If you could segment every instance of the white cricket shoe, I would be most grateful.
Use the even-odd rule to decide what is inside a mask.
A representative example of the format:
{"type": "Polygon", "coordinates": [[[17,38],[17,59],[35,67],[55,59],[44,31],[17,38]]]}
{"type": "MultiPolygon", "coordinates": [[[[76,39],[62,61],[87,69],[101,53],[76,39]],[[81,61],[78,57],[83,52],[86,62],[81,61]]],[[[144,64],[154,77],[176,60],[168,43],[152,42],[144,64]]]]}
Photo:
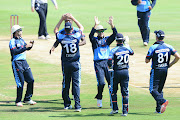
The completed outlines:
{"type": "Polygon", "coordinates": [[[97,99],[97,107],[101,108],[102,106],[102,99],[97,99]]]}
{"type": "Polygon", "coordinates": [[[64,107],[65,110],[72,109],[72,105],[68,106],[70,107],[64,107]]]}
{"type": "Polygon", "coordinates": [[[80,109],[75,109],[75,112],[81,112],[81,109],[83,108],[78,108],[80,109]]]}
{"type": "Polygon", "coordinates": [[[112,114],[117,114],[118,112],[118,110],[113,110],[109,113],[112,114]]]}
{"type": "Polygon", "coordinates": [[[35,101],[31,100],[27,101],[24,101],[24,103],[26,103],[30,105],[35,105],[37,103],[35,101]]]}
{"type": "Polygon", "coordinates": [[[123,114],[122,112],[121,116],[127,116],[127,114],[123,114]]]}
{"type": "Polygon", "coordinates": [[[156,112],[153,113],[160,114],[162,113],[160,112],[154,111],[156,112]]]}
{"type": "Polygon", "coordinates": [[[19,107],[23,107],[23,106],[22,102],[19,102],[15,104],[17,105],[15,106],[19,107]]]}
{"type": "Polygon", "coordinates": [[[147,46],[149,44],[147,42],[143,42],[144,46],[147,46]]]}
{"type": "Polygon", "coordinates": [[[37,38],[39,39],[45,39],[45,36],[42,35],[37,38]]]}
{"type": "Polygon", "coordinates": [[[47,35],[45,38],[46,40],[51,39],[50,35],[47,35]]]}

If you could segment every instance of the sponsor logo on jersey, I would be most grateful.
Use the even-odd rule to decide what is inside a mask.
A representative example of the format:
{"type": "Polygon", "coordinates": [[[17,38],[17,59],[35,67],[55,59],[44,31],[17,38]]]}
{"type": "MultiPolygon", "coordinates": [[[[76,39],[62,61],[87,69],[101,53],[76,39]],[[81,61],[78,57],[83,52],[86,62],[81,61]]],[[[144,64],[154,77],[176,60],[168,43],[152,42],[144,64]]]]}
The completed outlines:
{"type": "Polygon", "coordinates": [[[155,50],[155,53],[168,52],[170,51],[168,48],[166,49],[155,50]]]}
{"type": "Polygon", "coordinates": [[[143,1],[139,4],[142,5],[146,5],[146,1],[143,1]]]}
{"type": "Polygon", "coordinates": [[[77,42],[77,39],[71,40],[67,40],[65,39],[61,41],[62,44],[66,44],[75,43],[77,42]]]}
{"type": "Polygon", "coordinates": [[[100,48],[101,53],[102,52],[106,52],[107,50],[107,48],[100,48]]]}
{"type": "Polygon", "coordinates": [[[129,53],[128,49],[127,51],[117,52],[115,54],[116,56],[124,54],[128,54],[129,53]]]}

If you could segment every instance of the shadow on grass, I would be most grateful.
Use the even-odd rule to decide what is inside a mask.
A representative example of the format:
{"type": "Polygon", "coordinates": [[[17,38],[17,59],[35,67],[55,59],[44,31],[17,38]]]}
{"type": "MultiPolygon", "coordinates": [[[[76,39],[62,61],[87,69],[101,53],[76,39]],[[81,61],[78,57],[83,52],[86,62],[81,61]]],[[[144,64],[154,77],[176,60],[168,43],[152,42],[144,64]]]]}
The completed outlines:
{"type": "MultiPolygon", "coordinates": [[[[51,118],[56,117],[66,118],[73,117],[92,117],[97,116],[95,117],[102,116],[109,116],[118,117],[119,118],[120,117],[125,117],[120,115],[122,114],[119,114],[121,113],[111,115],[110,113],[106,113],[92,114],[90,113],[85,115],[80,113],[81,114],[66,114],[68,115],[63,114],[58,116],[50,116],[48,117],[53,117],[51,118]]],[[[140,115],[145,116],[157,116],[160,114],[150,113],[152,112],[148,113],[150,112],[143,113],[145,112],[141,112],[137,113],[129,113],[128,116],[130,115],[133,116],[139,115],[138,116],[140,115]]]]}
{"type": "MultiPolygon", "coordinates": [[[[48,116],[53,118],[54,117],[66,118],[73,117],[92,117],[97,116],[95,117],[102,116],[109,116],[120,117],[124,117],[120,115],[122,114],[117,114],[111,115],[110,113],[106,113],[92,114],[88,113],[90,114],[83,115],[85,114],[66,114],[68,115],[63,114],[58,116],[48,116]]],[[[128,114],[132,116],[133,115],[139,115],[148,116],[146,115],[151,116],[155,116],[158,114],[148,113],[130,113],[128,114]]]]}
{"type": "MultiPolygon", "coordinates": [[[[63,104],[63,100],[62,99],[59,99],[55,100],[34,100],[38,103],[46,103],[49,104],[47,103],[59,104],[63,104]]],[[[0,107],[2,105],[6,106],[7,104],[11,104],[16,102],[14,101],[0,101],[0,107]]]]}
{"type": "MultiPolygon", "coordinates": [[[[78,114],[66,114],[68,115],[63,114],[58,116],[49,116],[50,118],[54,118],[58,117],[63,118],[76,117],[92,117],[97,116],[95,117],[102,116],[113,116],[107,113],[91,114],[90,113],[85,115],[80,113],[76,113],[78,114]]],[[[75,112],[74,111],[74,113],[75,113],[75,112]]]]}

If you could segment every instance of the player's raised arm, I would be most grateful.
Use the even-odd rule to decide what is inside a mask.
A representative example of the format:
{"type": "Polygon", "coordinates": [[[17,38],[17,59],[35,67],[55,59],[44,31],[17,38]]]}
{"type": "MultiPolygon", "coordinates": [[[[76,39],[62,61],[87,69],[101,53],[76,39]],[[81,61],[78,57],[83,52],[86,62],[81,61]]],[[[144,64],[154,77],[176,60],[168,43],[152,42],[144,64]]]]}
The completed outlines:
{"type": "Polygon", "coordinates": [[[72,16],[72,14],[68,13],[67,12],[67,17],[68,17],[73,20],[81,31],[83,32],[84,28],[81,23],[72,16]]]}
{"type": "Polygon", "coordinates": [[[65,19],[66,15],[65,13],[64,16],[63,14],[57,25],[55,26],[54,30],[55,36],[58,31],[60,26],[65,19]]]}
{"type": "Polygon", "coordinates": [[[115,37],[117,33],[117,31],[113,23],[113,17],[111,16],[110,15],[109,20],[107,23],[111,26],[111,29],[113,30],[113,34],[107,39],[108,46],[109,45],[115,40],[115,37]]]}

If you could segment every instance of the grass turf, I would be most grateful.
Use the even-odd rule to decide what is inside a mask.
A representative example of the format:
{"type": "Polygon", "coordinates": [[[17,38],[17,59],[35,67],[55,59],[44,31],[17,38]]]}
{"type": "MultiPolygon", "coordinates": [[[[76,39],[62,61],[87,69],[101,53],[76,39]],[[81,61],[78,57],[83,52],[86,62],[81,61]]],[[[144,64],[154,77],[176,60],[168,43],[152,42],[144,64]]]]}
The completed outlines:
{"type": "MultiPolygon", "coordinates": [[[[109,108],[109,97],[107,87],[105,88],[103,104],[103,109],[97,109],[94,97],[96,93],[96,80],[94,76],[82,72],[81,100],[81,104],[83,109],[81,113],[76,113],[72,110],[68,111],[63,110],[63,102],[61,98],[61,82],[62,78],[60,66],[56,66],[51,64],[47,64],[29,59],[28,62],[32,69],[35,80],[35,89],[33,99],[37,101],[38,105],[32,106],[26,105],[22,108],[18,108],[14,106],[14,102],[16,93],[16,87],[11,68],[10,58],[9,54],[0,51],[0,78],[1,82],[0,87],[1,90],[0,95],[0,119],[5,120],[22,120],[26,119],[29,120],[33,119],[45,120],[54,119],[52,120],[61,119],[134,119],[153,119],[170,119],[168,120],[179,119],[180,105],[179,96],[169,97],[166,93],[165,96],[170,102],[167,111],[161,115],[153,113],[155,107],[155,102],[147,91],[143,91],[139,88],[130,87],[130,109],[128,117],[124,118],[119,115],[111,116],[109,114],[111,110],[109,108]]],[[[108,28],[107,32],[111,33],[110,27],[106,22],[109,16],[114,16],[114,23],[118,31],[130,36],[132,48],[138,53],[146,53],[149,48],[143,48],[138,26],[137,25],[136,8],[132,6],[128,0],[123,1],[117,0],[110,1],[108,0],[69,0],[63,1],[57,0],[60,9],[56,11],[50,0],[48,5],[49,5],[47,21],[48,32],[53,35],[53,29],[63,13],[70,12],[82,23],[85,28],[85,33],[89,33],[94,23],[94,16],[98,16],[103,26],[108,28]]],[[[158,0],[156,5],[152,12],[150,23],[151,32],[161,29],[165,31],[166,37],[166,42],[172,44],[179,52],[180,48],[179,40],[180,34],[179,30],[180,24],[179,20],[180,18],[179,14],[180,8],[178,4],[175,4],[180,0],[174,0],[173,2],[169,2],[169,0],[158,0]]],[[[0,0],[0,13],[1,15],[0,19],[1,31],[0,36],[10,36],[10,15],[15,14],[19,14],[19,21],[20,25],[24,26],[24,35],[37,35],[39,20],[37,12],[32,13],[31,10],[30,1],[24,0],[0,0]]],[[[121,101],[120,94],[118,99],[120,111],[121,113],[121,101]]],[[[154,36],[152,33],[150,44],[153,44],[154,40],[154,36]]],[[[112,46],[116,46],[114,42],[112,46]]]]}

